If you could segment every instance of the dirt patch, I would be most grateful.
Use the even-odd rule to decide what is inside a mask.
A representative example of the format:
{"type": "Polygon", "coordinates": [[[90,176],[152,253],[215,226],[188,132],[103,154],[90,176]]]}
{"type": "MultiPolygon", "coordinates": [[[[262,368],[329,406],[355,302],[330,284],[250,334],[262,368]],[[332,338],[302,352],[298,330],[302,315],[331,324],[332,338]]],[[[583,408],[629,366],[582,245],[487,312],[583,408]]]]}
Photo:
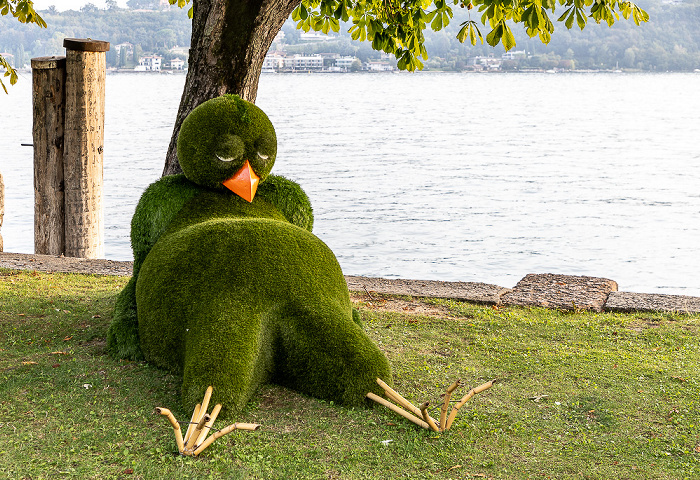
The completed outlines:
{"type": "Polygon", "coordinates": [[[394,297],[370,295],[351,292],[350,296],[355,306],[374,311],[390,312],[394,312],[420,316],[426,316],[442,318],[466,318],[454,315],[450,308],[443,306],[427,304],[415,299],[405,299],[394,297]]]}

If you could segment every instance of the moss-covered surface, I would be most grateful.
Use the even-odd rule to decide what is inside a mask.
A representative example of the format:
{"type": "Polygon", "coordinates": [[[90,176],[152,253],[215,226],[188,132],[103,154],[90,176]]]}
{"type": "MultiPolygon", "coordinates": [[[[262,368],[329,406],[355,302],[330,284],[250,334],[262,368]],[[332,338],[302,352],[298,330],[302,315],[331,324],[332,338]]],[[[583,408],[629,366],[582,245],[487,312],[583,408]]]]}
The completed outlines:
{"type": "Polygon", "coordinates": [[[224,189],[222,182],[231,177],[247,159],[263,183],[275,162],[277,150],[277,144],[275,132],[271,122],[260,108],[233,95],[225,95],[206,102],[194,109],[183,122],[177,144],[178,160],[183,171],[187,178],[200,185],[216,189],[224,189]]]}
{"type": "Polygon", "coordinates": [[[224,404],[223,414],[240,410],[260,385],[271,381],[320,398],[351,405],[363,404],[367,391],[377,391],[376,376],[391,382],[389,362],[360,328],[358,315],[353,312],[343,274],[331,250],[311,233],[314,218],[308,198],[298,184],[269,173],[275,160],[276,142],[273,126],[259,108],[230,95],[201,104],[185,121],[178,141],[178,158],[185,174],[161,179],[150,186],[142,196],[133,218],[131,237],[134,254],[134,276],[118,298],[108,337],[108,350],[117,358],[144,359],[183,376],[182,399],[186,407],[193,407],[209,384],[215,387],[213,401],[224,404]],[[257,196],[249,203],[219,185],[232,176],[247,159],[261,180],[257,196]]]}
{"type": "Polygon", "coordinates": [[[263,424],[257,432],[236,431],[219,439],[198,458],[177,456],[171,424],[153,411],[156,406],[170,408],[177,419],[188,421],[192,412],[178,405],[179,377],[145,363],[117,360],[104,355],[104,341],[117,293],[128,281],[121,277],[0,271],[0,478],[5,479],[284,479],[426,479],[580,480],[584,479],[675,480],[700,478],[700,319],[697,315],[564,312],[535,308],[496,308],[430,299],[404,300],[376,295],[358,295],[365,331],[391,360],[397,390],[416,405],[429,399],[432,414],[439,415],[440,395],[458,376],[467,384],[453,394],[456,401],[471,387],[493,378],[505,379],[468,401],[449,432],[439,435],[408,422],[386,408],[346,408],[274,385],[263,386],[234,420],[217,420],[213,428],[220,429],[235,421],[263,424]]]}

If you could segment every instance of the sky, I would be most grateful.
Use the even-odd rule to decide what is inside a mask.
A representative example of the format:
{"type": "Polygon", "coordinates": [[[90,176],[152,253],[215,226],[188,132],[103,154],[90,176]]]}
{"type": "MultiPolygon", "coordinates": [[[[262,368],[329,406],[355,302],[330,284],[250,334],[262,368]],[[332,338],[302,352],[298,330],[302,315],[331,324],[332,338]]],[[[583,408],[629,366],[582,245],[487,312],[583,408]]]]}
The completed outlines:
{"type": "MultiPolygon", "coordinates": [[[[84,4],[91,3],[100,8],[105,8],[104,0],[33,0],[35,10],[46,10],[49,6],[54,5],[58,11],[71,10],[79,10],[84,4]]],[[[126,8],[127,0],[117,0],[117,4],[122,8],[126,8]]]]}

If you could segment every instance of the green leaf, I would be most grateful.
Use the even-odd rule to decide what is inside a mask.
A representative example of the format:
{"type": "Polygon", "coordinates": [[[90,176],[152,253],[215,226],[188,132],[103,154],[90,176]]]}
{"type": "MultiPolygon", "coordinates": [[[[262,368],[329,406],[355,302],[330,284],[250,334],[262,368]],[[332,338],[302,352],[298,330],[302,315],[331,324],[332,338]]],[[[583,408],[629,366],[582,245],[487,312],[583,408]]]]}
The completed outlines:
{"type": "Polygon", "coordinates": [[[443,19],[442,15],[438,13],[434,18],[432,22],[431,23],[431,29],[434,31],[438,31],[442,29],[443,27],[443,19]]]}
{"type": "Polygon", "coordinates": [[[492,31],[487,34],[486,41],[490,46],[495,47],[499,43],[501,38],[503,34],[503,28],[500,22],[492,31]]]}
{"type": "MultiPolygon", "coordinates": [[[[470,23],[466,22],[462,24],[462,28],[459,31],[456,37],[460,43],[464,43],[467,38],[469,37],[471,40],[470,33],[470,23]]],[[[474,45],[474,43],[471,44],[474,45]]]]}
{"type": "Polygon", "coordinates": [[[515,38],[511,29],[507,24],[503,23],[503,29],[502,42],[505,49],[507,52],[511,49],[516,46],[515,38]]]}
{"type": "Polygon", "coordinates": [[[583,30],[586,25],[587,21],[586,17],[582,14],[580,9],[576,9],[576,15],[577,23],[580,29],[583,30]]]}
{"type": "Polygon", "coordinates": [[[566,20],[565,25],[567,29],[571,29],[572,28],[575,17],[575,11],[572,6],[571,12],[569,16],[566,20]]]}

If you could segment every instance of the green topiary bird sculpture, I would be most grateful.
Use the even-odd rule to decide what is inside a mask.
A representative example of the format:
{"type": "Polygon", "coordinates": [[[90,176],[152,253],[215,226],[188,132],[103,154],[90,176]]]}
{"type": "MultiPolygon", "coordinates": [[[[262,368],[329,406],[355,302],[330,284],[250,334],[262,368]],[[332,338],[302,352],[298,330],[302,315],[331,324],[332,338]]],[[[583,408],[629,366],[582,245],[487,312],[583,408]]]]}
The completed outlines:
{"type": "Polygon", "coordinates": [[[277,142],[273,125],[261,109],[237,96],[227,95],[200,104],[184,121],[178,138],[178,158],[184,174],[165,177],[150,185],[140,199],[131,223],[131,240],[134,256],[133,277],[118,297],[108,337],[108,351],[117,358],[143,359],[182,375],[182,407],[192,408],[208,385],[214,385],[214,401],[223,404],[223,414],[239,411],[262,383],[273,382],[312,396],[349,405],[363,404],[367,392],[382,393],[374,379],[391,377],[389,362],[359,326],[357,311],[353,311],[343,273],[332,251],[312,233],[313,215],[308,198],[297,183],[269,173],[276,159],[277,142]]]}

